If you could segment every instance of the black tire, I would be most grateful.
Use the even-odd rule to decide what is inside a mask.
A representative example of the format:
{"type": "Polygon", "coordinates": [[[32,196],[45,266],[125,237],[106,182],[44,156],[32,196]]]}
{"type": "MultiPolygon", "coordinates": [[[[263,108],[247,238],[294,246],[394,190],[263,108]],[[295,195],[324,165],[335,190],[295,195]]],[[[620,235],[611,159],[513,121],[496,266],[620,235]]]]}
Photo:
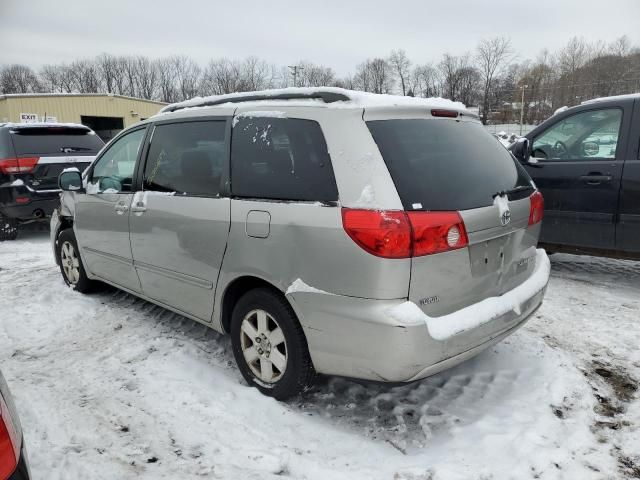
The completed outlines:
{"type": "Polygon", "coordinates": [[[18,223],[17,219],[4,216],[5,215],[0,214],[0,241],[9,240],[16,240],[18,233],[18,223]]]}
{"type": "MultiPolygon", "coordinates": [[[[59,232],[56,242],[56,255],[62,276],[66,284],[75,290],[81,293],[87,293],[95,289],[98,282],[93,281],[88,278],[79,254],[79,250],[72,227],[59,232]],[[75,252],[75,257],[77,260],[77,277],[73,274],[70,279],[68,271],[65,271],[65,258],[69,258],[69,252],[75,252]],[[68,250],[70,245],[73,250],[68,250]],[[66,253],[63,249],[67,248],[66,253]]],[[[72,265],[66,264],[68,267],[72,265]]]]}
{"type": "MultiPolygon", "coordinates": [[[[257,388],[264,394],[280,400],[286,399],[301,393],[311,386],[316,375],[309,353],[305,336],[292,308],[280,292],[267,288],[257,288],[246,293],[238,301],[232,313],[231,330],[233,352],[237,365],[248,384],[257,388]],[[272,335],[278,326],[284,335],[284,341],[276,347],[282,355],[284,345],[286,364],[283,372],[278,372],[275,361],[271,367],[274,371],[274,381],[267,383],[257,376],[249,365],[243,353],[243,342],[247,342],[248,336],[242,330],[243,320],[251,321],[253,313],[260,309],[269,315],[267,331],[273,326],[272,335]]],[[[266,347],[268,345],[269,353],[275,354],[266,338],[261,342],[265,348],[260,357],[251,362],[256,370],[258,363],[261,367],[263,359],[268,361],[266,347]]],[[[247,348],[262,346],[252,340],[252,345],[247,348]]]]}

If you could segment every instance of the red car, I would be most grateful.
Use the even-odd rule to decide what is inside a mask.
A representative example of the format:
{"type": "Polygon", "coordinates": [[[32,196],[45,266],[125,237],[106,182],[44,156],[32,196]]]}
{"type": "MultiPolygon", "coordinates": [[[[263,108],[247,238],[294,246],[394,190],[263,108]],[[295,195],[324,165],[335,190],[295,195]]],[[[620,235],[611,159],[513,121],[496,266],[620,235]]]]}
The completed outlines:
{"type": "Polygon", "coordinates": [[[5,380],[0,371],[0,480],[28,480],[31,478],[27,459],[26,450],[24,446],[21,426],[14,403],[5,380]]]}

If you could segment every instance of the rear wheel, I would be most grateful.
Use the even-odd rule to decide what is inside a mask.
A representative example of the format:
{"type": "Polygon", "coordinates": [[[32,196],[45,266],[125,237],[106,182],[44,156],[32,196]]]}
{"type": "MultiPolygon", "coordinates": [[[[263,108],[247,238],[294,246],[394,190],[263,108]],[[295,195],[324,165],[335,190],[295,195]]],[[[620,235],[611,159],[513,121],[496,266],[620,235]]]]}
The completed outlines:
{"type": "Polygon", "coordinates": [[[18,221],[14,218],[10,218],[0,214],[0,241],[9,240],[14,240],[17,238],[18,230],[18,221]]]}
{"type": "Polygon", "coordinates": [[[301,393],[312,384],[315,374],[304,334],[292,309],[281,293],[265,288],[259,288],[248,292],[239,300],[233,311],[231,329],[233,352],[240,371],[249,384],[256,387],[264,394],[282,400],[301,393]]]}
{"type": "Polygon", "coordinates": [[[79,251],[73,230],[70,228],[62,231],[59,235],[56,242],[56,253],[58,257],[61,272],[66,284],[75,290],[84,293],[91,291],[97,283],[91,280],[87,276],[79,254],[79,251]]]}

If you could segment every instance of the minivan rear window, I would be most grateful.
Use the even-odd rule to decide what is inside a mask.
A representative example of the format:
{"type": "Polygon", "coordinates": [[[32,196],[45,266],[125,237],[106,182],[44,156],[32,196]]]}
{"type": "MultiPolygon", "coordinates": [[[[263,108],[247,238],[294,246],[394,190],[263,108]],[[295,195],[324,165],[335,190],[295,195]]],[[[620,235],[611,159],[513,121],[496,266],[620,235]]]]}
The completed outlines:
{"type": "Polygon", "coordinates": [[[32,127],[16,129],[11,131],[11,135],[17,156],[28,155],[95,155],[104,145],[101,139],[91,131],[79,128],[57,127],[32,127]]]}
{"type": "MultiPolygon", "coordinates": [[[[464,210],[492,205],[496,193],[510,190],[520,186],[531,186],[530,178],[524,169],[498,141],[488,133],[480,123],[464,121],[437,119],[395,119],[370,121],[367,124],[390,172],[405,210],[426,210],[441,211],[464,210]]],[[[516,194],[521,198],[532,193],[526,189],[516,194]]]]}

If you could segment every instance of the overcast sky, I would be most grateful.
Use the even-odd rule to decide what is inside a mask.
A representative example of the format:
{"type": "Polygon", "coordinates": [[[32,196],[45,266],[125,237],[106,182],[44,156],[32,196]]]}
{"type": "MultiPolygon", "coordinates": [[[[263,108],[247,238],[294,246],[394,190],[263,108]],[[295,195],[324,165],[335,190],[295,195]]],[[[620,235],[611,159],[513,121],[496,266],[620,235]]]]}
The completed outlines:
{"type": "Polygon", "coordinates": [[[437,61],[443,53],[461,54],[472,49],[480,39],[497,35],[509,36],[519,59],[534,58],[543,47],[555,50],[564,45],[571,36],[582,36],[591,41],[598,39],[609,42],[626,33],[634,45],[640,45],[640,0],[527,0],[430,0],[379,1],[371,0],[312,1],[298,0],[170,0],[0,0],[0,64],[18,62],[34,66],[92,56],[104,52],[119,54],[141,54],[156,57],[173,54],[188,54],[203,65],[211,58],[224,56],[238,58],[255,55],[282,66],[306,59],[333,67],[339,75],[352,73],[356,65],[368,57],[385,56],[394,48],[403,48],[414,62],[437,61]]]}

